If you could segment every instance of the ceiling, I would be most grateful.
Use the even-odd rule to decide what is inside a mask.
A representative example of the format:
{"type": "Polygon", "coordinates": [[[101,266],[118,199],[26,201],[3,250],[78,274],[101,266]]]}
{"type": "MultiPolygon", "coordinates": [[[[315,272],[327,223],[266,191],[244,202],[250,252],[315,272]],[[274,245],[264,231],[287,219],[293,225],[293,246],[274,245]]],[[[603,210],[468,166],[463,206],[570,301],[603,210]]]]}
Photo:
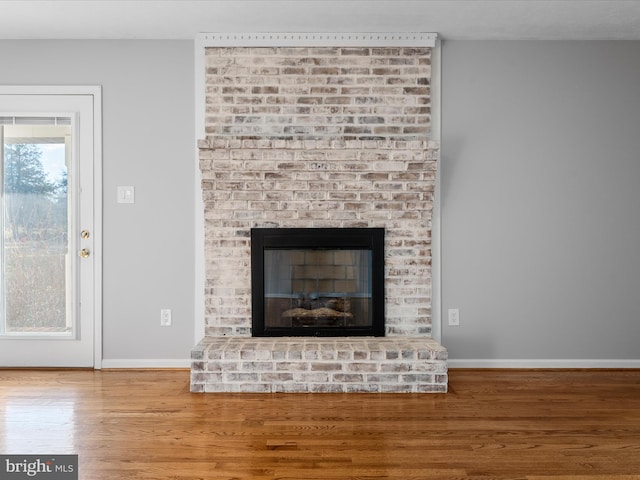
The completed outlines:
{"type": "Polygon", "coordinates": [[[258,33],[269,32],[367,32],[435,32],[445,39],[587,39],[640,40],[640,0],[45,0],[0,0],[0,39],[192,39],[202,32],[231,32],[258,33]]]}

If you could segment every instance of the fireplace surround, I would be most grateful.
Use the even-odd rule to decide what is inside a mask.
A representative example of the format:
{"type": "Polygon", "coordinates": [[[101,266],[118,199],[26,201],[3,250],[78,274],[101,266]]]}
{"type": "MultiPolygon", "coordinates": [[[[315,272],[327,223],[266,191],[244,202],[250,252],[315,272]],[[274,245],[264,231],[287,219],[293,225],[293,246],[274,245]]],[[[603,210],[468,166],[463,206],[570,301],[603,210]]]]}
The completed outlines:
{"type": "Polygon", "coordinates": [[[252,337],[251,228],[384,228],[384,260],[385,336],[431,336],[431,210],[438,148],[434,142],[368,141],[312,141],[257,139],[213,139],[200,141],[205,224],[206,288],[206,336],[252,337]]]}

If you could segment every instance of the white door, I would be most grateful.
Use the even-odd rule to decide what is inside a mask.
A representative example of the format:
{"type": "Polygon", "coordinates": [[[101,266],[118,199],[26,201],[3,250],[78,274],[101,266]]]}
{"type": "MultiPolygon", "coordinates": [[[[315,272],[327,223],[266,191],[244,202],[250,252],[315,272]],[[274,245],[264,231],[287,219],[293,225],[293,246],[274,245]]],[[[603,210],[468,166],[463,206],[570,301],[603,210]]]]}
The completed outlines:
{"type": "Polygon", "coordinates": [[[89,367],[100,368],[100,345],[99,246],[99,188],[95,179],[99,178],[100,144],[100,91],[98,87],[38,88],[0,87],[0,225],[0,366],[89,367]]]}

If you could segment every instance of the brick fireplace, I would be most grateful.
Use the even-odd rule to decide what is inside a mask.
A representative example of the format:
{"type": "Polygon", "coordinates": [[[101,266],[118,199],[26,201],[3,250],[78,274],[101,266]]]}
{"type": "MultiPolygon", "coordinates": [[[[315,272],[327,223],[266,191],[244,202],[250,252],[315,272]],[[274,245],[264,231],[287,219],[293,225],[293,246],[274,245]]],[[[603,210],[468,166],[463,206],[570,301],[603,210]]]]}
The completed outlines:
{"type": "Polygon", "coordinates": [[[206,138],[199,142],[205,225],[206,290],[205,338],[192,350],[192,391],[399,392],[445,392],[447,387],[446,350],[431,338],[431,217],[439,145],[430,140],[430,48],[400,47],[388,48],[342,47],[220,48],[206,48],[206,138]],[[304,338],[252,338],[251,279],[251,228],[382,228],[384,232],[385,337],[304,338]]]}

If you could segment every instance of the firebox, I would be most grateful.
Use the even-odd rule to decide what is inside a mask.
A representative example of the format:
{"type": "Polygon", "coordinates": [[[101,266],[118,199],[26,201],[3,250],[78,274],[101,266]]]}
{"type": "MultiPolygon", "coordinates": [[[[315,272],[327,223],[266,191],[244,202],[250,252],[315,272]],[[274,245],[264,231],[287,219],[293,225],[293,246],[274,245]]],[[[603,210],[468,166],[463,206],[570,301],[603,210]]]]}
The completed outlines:
{"type": "Polygon", "coordinates": [[[253,337],[278,336],[384,336],[384,228],[253,228],[251,232],[252,311],[252,333],[253,337]]]}

